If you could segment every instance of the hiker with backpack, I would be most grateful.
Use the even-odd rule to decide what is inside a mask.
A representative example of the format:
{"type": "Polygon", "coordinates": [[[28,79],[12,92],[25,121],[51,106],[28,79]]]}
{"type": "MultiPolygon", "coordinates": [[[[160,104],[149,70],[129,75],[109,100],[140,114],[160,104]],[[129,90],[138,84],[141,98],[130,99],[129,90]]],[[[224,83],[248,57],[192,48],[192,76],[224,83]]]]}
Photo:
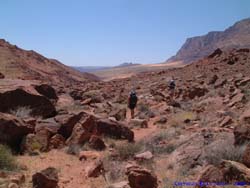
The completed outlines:
{"type": "Polygon", "coordinates": [[[131,111],[131,119],[134,119],[134,110],[136,106],[137,102],[138,99],[135,91],[133,89],[130,93],[128,100],[128,106],[131,111]]]}
{"type": "Polygon", "coordinates": [[[175,88],[176,86],[175,81],[173,76],[172,78],[169,82],[168,84],[169,92],[170,100],[173,101],[175,93],[175,88]]]}

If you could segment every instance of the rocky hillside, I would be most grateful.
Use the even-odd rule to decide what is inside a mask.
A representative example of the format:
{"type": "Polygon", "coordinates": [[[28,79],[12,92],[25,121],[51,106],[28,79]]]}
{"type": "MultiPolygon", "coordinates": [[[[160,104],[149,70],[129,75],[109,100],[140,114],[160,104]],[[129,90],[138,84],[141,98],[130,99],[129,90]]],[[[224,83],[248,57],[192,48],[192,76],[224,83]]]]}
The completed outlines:
{"type": "MultiPolygon", "coordinates": [[[[184,67],[138,74],[129,78],[75,85],[56,87],[44,84],[28,85],[22,84],[23,88],[17,88],[0,92],[0,151],[5,155],[0,155],[1,187],[11,187],[64,188],[81,187],[86,188],[101,187],[132,188],[211,187],[217,183],[226,187],[236,187],[237,182],[248,183],[250,179],[250,110],[250,49],[226,50],[217,49],[207,57],[184,67]],[[132,87],[137,89],[138,101],[134,120],[130,118],[130,112],[127,108],[127,97],[132,87]],[[173,76],[176,81],[175,99],[171,100],[167,86],[168,80],[173,76]],[[8,160],[11,156],[1,144],[9,146],[14,152],[16,161],[8,160]],[[4,173],[3,169],[10,171],[4,173]],[[18,167],[18,171],[12,170],[18,167]]],[[[3,77],[1,81],[7,80],[3,77]]]]}
{"type": "Polygon", "coordinates": [[[46,58],[39,54],[34,51],[27,51],[19,48],[15,45],[12,45],[5,41],[6,40],[0,39],[0,73],[7,78],[15,79],[34,80],[38,80],[54,82],[66,82],[68,83],[72,81],[81,81],[98,80],[97,76],[87,73],[81,73],[71,68],[64,65],[56,60],[46,58]]]}
{"type": "Polygon", "coordinates": [[[239,21],[224,31],[218,31],[210,32],[204,36],[200,36],[189,38],[186,41],[179,51],[178,51],[176,55],[167,60],[168,62],[179,61],[183,61],[186,63],[190,63],[206,56],[213,52],[215,49],[219,48],[223,49],[242,48],[249,48],[250,46],[250,18],[239,21]]]}

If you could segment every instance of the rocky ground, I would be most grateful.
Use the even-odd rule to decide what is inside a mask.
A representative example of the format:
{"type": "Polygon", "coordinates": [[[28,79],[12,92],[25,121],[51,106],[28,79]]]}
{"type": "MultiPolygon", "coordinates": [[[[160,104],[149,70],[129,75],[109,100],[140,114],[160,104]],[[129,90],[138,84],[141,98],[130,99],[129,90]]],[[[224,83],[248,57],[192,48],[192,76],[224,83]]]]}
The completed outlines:
{"type": "MultiPolygon", "coordinates": [[[[127,187],[136,188],[154,188],[185,187],[180,182],[223,182],[233,187],[235,182],[250,182],[250,160],[249,156],[250,124],[250,49],[223,51],[219,49],[208,57],[182,68],[144,73],[129,78],[113,80],[106,82],[77,83],[69,85],[58,84],[52,85],[45,84],[38,81],[26,81],[5,79],[3,75],[0,81],[0,142],[6,144],[11,148],[17,159],[18,168],[13,172],[0,172],[0,187],[11,187],[64,188],[98,188],[103,187],[123,188],[127,187]],[[128,95],[131,88],[136,88],[139,100],[136,110],[136,118],[131,120],[126,104],[128,95]],[[177,85],[174,102],[170,100],[167,88],[168,79],[173,76],[177,85]]],[[[211,184],[197,187],[211,187],[211,184]]]]}

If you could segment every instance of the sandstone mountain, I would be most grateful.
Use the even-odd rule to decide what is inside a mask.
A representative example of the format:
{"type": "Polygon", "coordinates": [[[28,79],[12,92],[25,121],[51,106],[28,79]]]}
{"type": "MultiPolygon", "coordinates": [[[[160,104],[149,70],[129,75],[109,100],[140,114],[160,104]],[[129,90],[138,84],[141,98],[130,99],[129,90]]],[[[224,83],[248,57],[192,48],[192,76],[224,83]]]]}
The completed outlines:
{"type": "Polygon", "coordinates": [[[97,76],[87,73],[82,73],[64,65],[58,61],[53,59],[49,59],[41,55],[34,51],[27,51],[20,48],[15,45],[13,45],[2,39],[0,41],[0,72],[7,78],[15,79],[34,80],[39,80],[53,82],[64,82],[98,80],[97,76]]]}
{"type": "Polygon", "coordinates": [[[235,23],[235,24],[224,31],[216,31],[210,32],[204,36],[200,36],[189,38],[186,41],[179,51],[178,51],[176,55],[167,60],[167,62],[179,61],[183,61],[186,63],[190,63],[206,56],[213,52],[215,49],[219,48],[223,49],[242,48],[249,48],[250,46],[250,18],[248,18],[235,23]]]}

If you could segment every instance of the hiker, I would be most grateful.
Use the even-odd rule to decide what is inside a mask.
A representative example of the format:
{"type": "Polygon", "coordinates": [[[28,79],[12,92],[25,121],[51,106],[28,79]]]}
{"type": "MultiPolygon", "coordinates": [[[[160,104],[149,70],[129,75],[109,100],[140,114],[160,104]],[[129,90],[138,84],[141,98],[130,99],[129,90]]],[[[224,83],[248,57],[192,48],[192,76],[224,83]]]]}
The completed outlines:
{"type": "Polygon", "coordinates": [[[128,100],[128,106],[131,111],[131,119],[134,119],[134,110],[136,106],[137,102],[138,99],[135,91],[133,89],[130,93],[128,100]]]}
{"type": "Polygon", "coordinates": [[[176,86],[175,81],[173,76],[172,78],[169,82],[168,84],[169,92],[170,100],[173,101],[175,93],[175,88],[176,86]]]}

